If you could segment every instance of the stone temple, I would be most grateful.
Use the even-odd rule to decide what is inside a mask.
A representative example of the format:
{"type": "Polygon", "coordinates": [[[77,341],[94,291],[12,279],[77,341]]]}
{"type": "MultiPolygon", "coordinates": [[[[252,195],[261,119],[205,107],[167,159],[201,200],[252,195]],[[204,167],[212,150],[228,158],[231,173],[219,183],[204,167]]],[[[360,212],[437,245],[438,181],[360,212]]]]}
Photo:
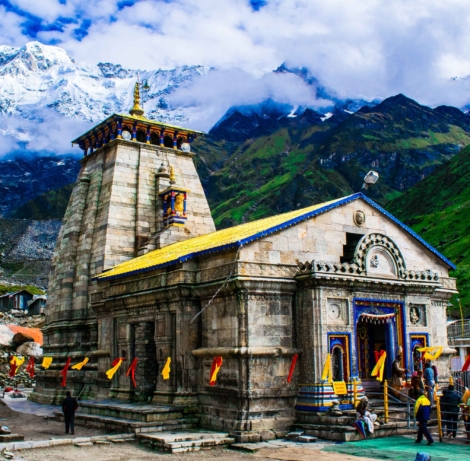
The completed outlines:
{"type": "Polygon", "coordinates": [[[67,388],[86,399],[116,399],[170,405],[186,405],[196,408],[200,427],[237,432],[283,431],[297,420],[299,413],[325,411],[332,401],[322,395],[322,371],[327,354],[331,354],[333,381],[346,382],[347,394],[335,396],[346,408],[351,402],[351,384],[355,379],[366,391],[379,383],[370,376],[379,349],[388,351],[384,377],[390,377],[391,362],[401,347],[403,368],[413,371],[417,347],[441,345],[445,348],[437,363],[442,378],[448,374],[449,355],[454,351],[447,346],[446,303],[456,291],[455,279],[448,277],[454,265],[419,236],[362,193],[217,231],[193,159],[190,144],[200,133],[146,119],[139,104],[139,89],[136,85],[135,104],[129,115],[114,114],[74,141],[84,150],[82,165],[57,242],[50,279],[44,344],[45,354],[55,359],[49,369],[37,372],[38,384],[31,398],[42,403],[58,403],[65,393],[59,374],[68,357],[75,363],[90,358],[84,369],[68,371],[67,388]],[[213,357],[224,358],[214,386],[208,385],[213,357]],[[125,361],[110,381],[105,374],[118,356],[125,361]],[[134,358],[138,359],[135,388],[126,370],[134,358]],[[291,382],[286,381],[295,353],[299,355],[291,382]],[[163,379],[162,370],[169,357],[171,361],[170,379],[163,379]]]}

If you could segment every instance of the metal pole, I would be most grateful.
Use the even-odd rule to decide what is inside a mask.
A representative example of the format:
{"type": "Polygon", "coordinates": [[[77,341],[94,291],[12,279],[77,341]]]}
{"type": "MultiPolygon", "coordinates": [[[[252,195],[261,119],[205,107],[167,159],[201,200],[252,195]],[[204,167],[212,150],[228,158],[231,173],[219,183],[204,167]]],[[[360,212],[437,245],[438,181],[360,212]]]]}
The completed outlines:
{"type": "Polygon", "coordinates": [[[384,422],[387,423],[388,423],[389,416],[388,411],[388,385],[387,380],[384,380],[384,422]]]}
{"type": "Polygon", "coordinates": [[[354,409],[356,408],[357,404],[357,383],[356,378],[354,378],[353,383],[353,401],[354,409]]]}
{"type": "Polygon", "coordinates": [[[439,440],[441,443],[442,441],[442,428],[441,413],[440,402],[440,398],[436,396],[435,398],[436,402],[436,407],[438,424],[439,440]]]}
{"type": "Polygon", "coordinates": [[[464,321],[463,312],[460,300],[460,298],[458,298],[459,305],[461,318],[461,331],[462,339],[464,336],[464,321]]]}

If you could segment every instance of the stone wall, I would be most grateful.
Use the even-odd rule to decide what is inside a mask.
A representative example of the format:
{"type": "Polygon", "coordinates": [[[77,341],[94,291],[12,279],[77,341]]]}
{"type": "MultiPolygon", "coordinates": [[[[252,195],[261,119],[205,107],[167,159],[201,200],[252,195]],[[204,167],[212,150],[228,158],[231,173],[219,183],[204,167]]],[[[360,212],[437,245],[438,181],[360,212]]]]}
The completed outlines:
{"type": "Polygon", "coordinates": [[[95,378],[96,383],[89,382],[86,391],[93,395],[100,389],[102,394],[109,387],[104,380],[104,368],[109,365],[111,353],[115,352],[109,341],[104,345],[98,345],[98,327],[95,312],[88,307],[94,291],[91,280],[96,275],[120,263],[135,257],[144,243],[153,240],[152,245],[146,249],[165,246],[176,241],[208,233],[215,230],[209,207],[192,158],[194,154],[142,143],[115,139],[82,160],[82,167],[64,218],[53,259],[48,296],[45,332],[45,353],[54,357],[54,366],[47,372],[38,372],[38,388],[31,398],[43,401],[60,400],[65,390],[58,388],[57,367],[63,366],[66,357],[82,358],[95,353],[99,363],[87,365],[81,373],[72,373],[69,381],[71,386],[83,387],[85,371],[95,378]],[[187,225],[174,231],[162,229],[162,212],[158,196],[156,176],[162,164],[168,169],[173,167],[178,185],[189,190],[187,225]]]}
{"type": "Polygon", "coordinates": [[[347,233],[359,234],[380,233],[388,236],[400,249],[405,259],[407,270],[418,270],[429,269],[437,273],[442,277],[448,277],[448,267],[436,256],[392,221],[368,204],[360,200],[357,200],[295,225],[251,243],[240,251],[240,261],[270,264],[295,265],[299,262],[314,261],[339,261],[343,253],[347,233]],[[354,224],[354,213],[359,210],[365,214],[365,223],[363,227],[359,227],[354,224]]]}

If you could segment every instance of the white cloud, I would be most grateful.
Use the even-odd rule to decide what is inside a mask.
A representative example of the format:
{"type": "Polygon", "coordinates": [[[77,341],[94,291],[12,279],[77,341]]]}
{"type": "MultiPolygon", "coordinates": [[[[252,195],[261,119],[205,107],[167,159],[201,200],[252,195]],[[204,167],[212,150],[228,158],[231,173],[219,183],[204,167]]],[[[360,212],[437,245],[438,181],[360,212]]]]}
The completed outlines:
{"type": "Polygon", "coordinates": [[[44,109],[41,111],[36,111],[36,120],[27,120],[17,116],[0,118],[0,133],[1,137],[0,150],[0,157],[9,153],[18,152],[22,155],[33,154],[40,152],[51,154],[83,154],[80,149],[72,147],[70,141],[90,128],[91,124],[76,119],[66,118],[50,109],[44,109]]]}
{"type": "MultiPolygon", "coordinates": [[[[57,40],[76,60],[93,63],[101,61],[119,63],[126,67],[151,69],[172,67],[185,64],[200,64],[215,67],[222,71],[237,68],[259,79],[283,62],[299,67],[306,66],[324,84],[335,90],[339,96],[372,98],[389,96],[401,92],[426,104],[447,102],[455,104],[466,102],[467,95],[446,82],[450,77],[470,74],[470,59],[467,52],[470,45],[470,3],[466,0],[354,0],[270,0],[258,11],[254,11],[247,0],[175,0],[171,1],[139,0],[132,6],[118,9],[118,0],[91,0],[85,3],[78,0],[69,0],[63,5],[56,0],[38,3],[34,0],[16,0],[17,5],[52,22],[60,16],[75,18],[79,25],[85,18],[93,21],[88,35],[78,42],[74,34],[75,24],[66,25],[65,32],[39,32],[38,39],[57,40]]],[[[6,26],[0,29],[0,39],[9,44],[23,40],[19,18],[15,15],[3,23],[0,15],[0,22],[6,26]]],[[[229,78],[233,86],[249,100],[254,90],[265,92],[254,80],[250,83],[244,77],[246,88],[241,88],[235,78],[229,78]]]]}

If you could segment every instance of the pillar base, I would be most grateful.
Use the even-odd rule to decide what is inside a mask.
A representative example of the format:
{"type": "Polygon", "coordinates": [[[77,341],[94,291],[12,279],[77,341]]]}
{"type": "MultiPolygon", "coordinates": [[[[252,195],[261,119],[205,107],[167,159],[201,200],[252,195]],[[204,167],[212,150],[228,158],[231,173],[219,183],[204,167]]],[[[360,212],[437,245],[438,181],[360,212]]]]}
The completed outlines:
{"type": "Polygon", "coordinates": [[[161,391],[154,391],[154,395],[151,403],[160,404],[188,405],[198,405],[198,397],[197,393],[191,392],[183,392],[161,391]]]}

